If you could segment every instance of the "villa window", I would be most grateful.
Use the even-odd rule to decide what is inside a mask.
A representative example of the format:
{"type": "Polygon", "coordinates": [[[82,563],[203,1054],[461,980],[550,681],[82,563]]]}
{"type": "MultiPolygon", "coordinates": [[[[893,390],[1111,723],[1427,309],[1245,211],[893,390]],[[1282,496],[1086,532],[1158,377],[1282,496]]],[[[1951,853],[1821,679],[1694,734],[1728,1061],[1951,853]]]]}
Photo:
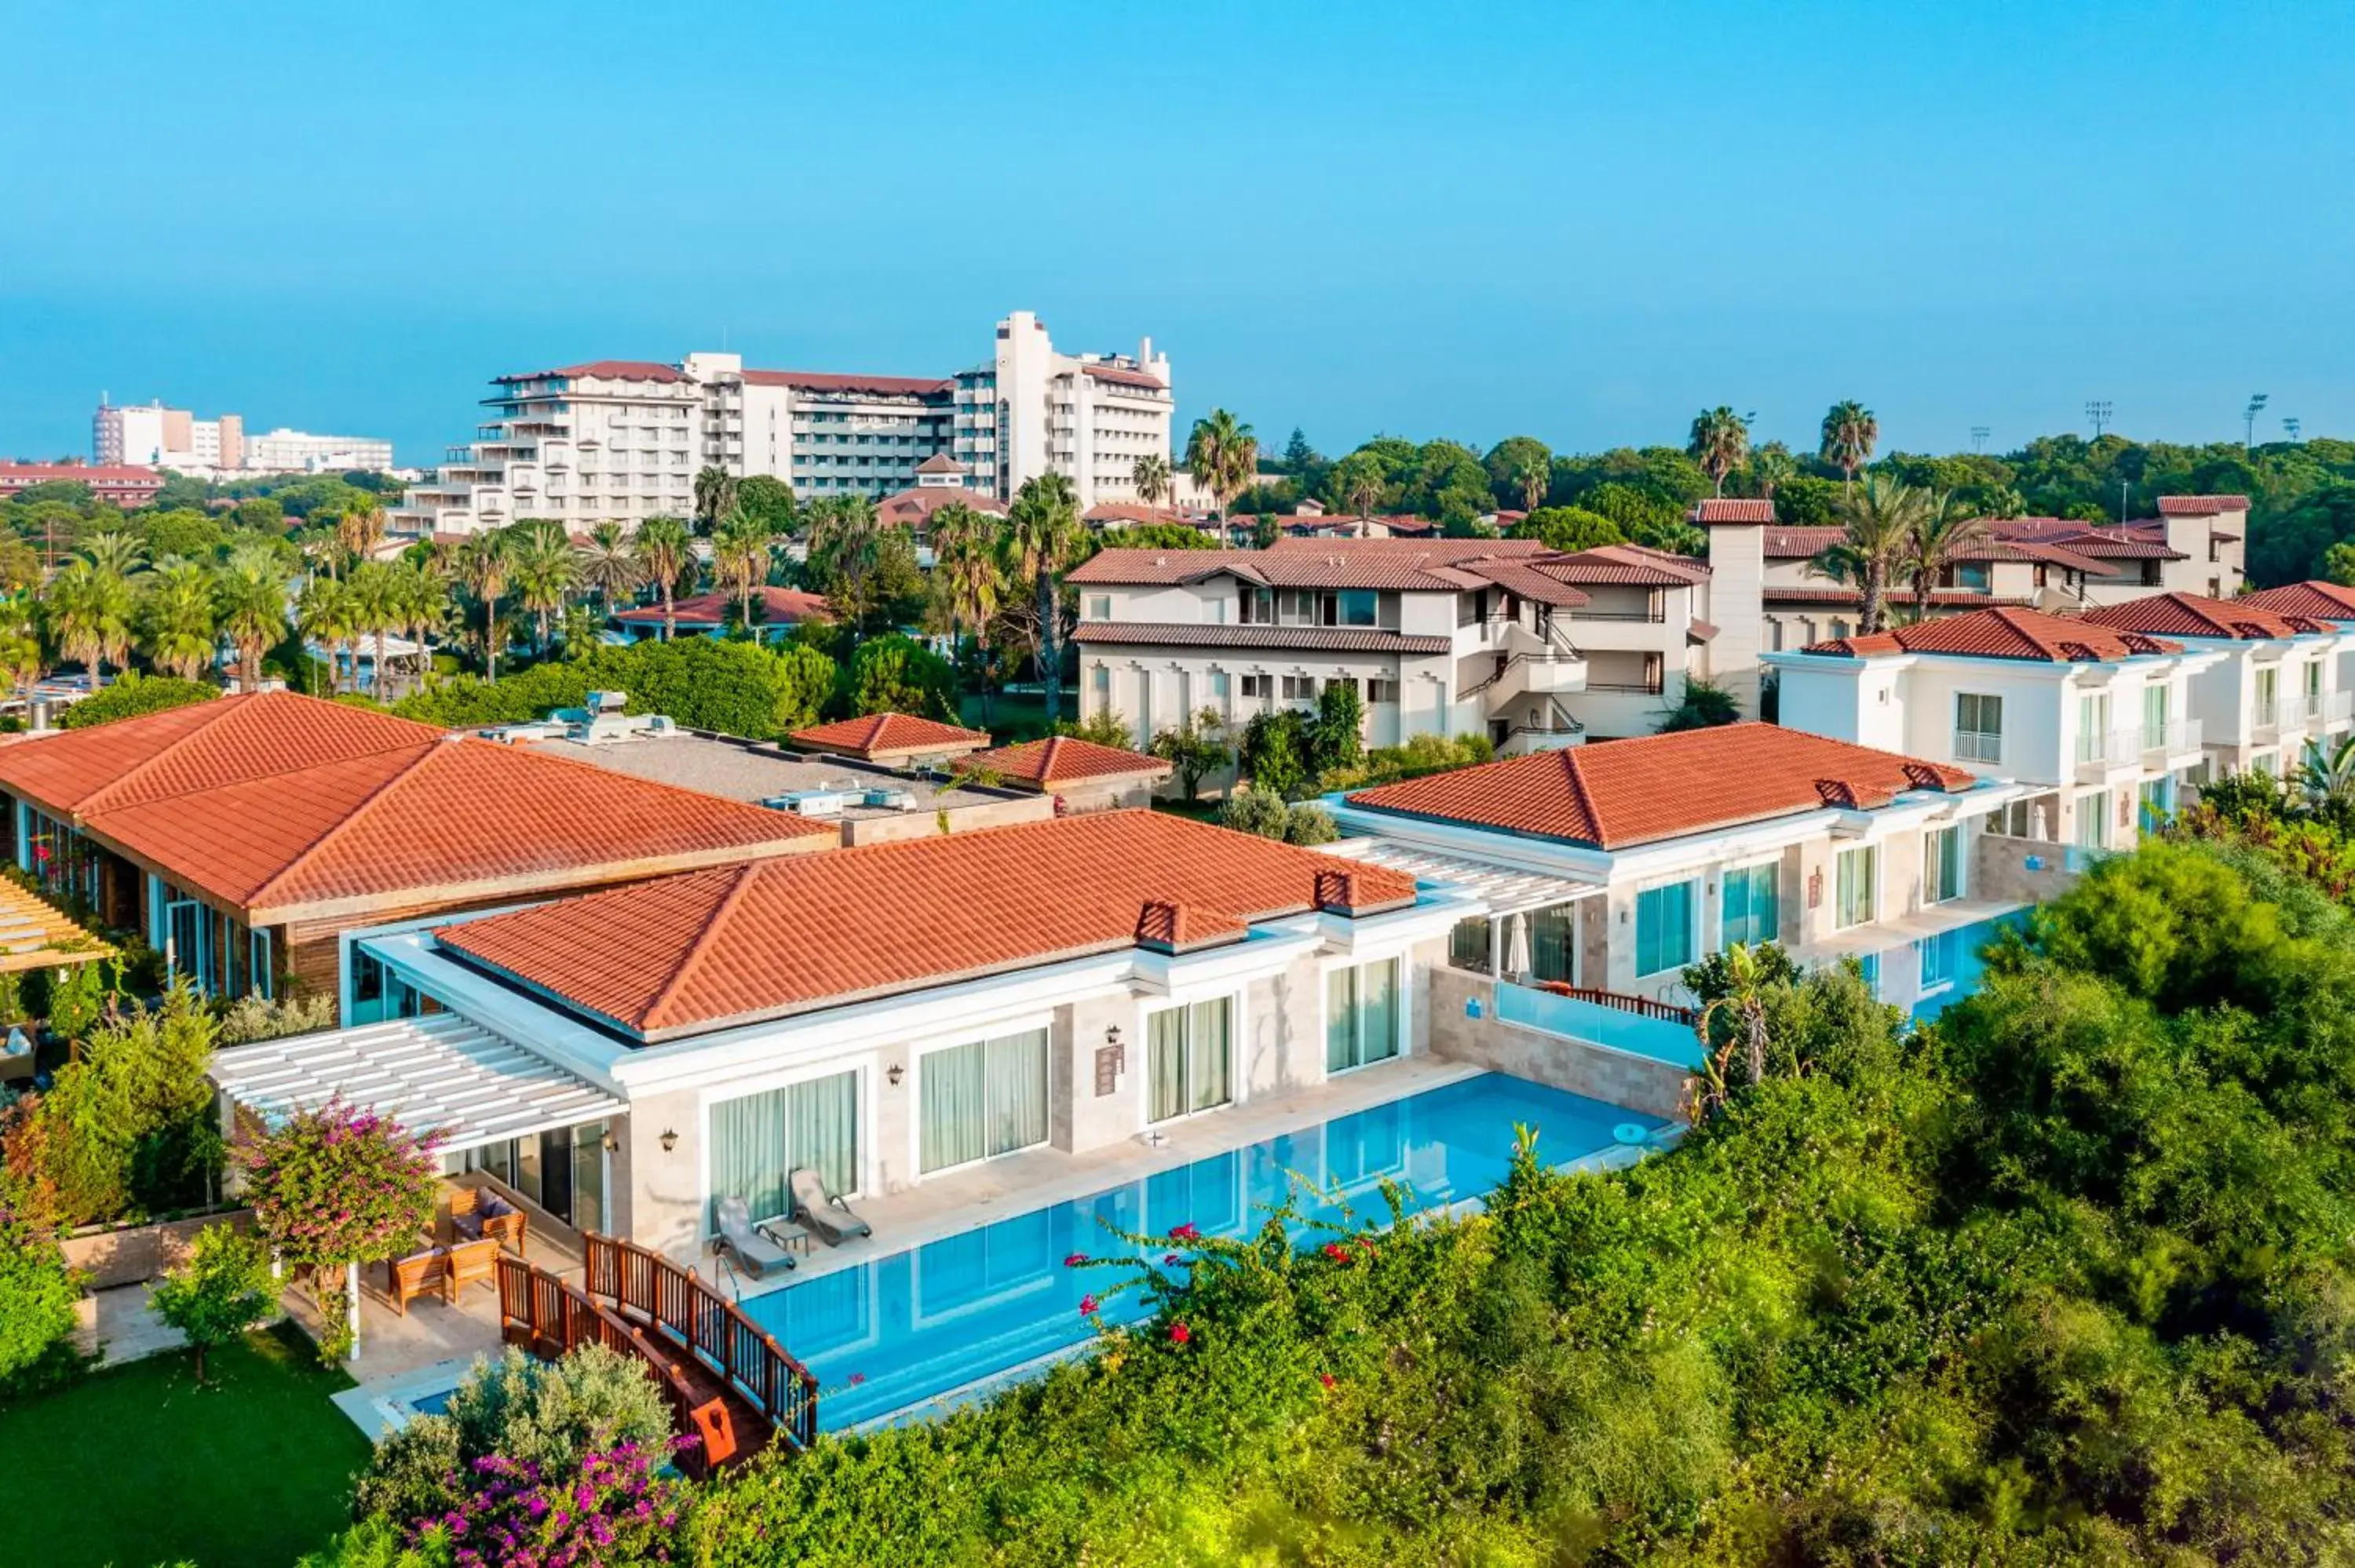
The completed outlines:
{"type": "Polygon", "coordinates": [[[789,1179],[794,1170],[815,1169],[829,1192],[839,1194],[856,1192],[858,1178],[857,1073],[847,1072],[715,1103],[710,1108],[710,1197],[742,1197],[754,1221],[787,1213],[790,1205],[789,1179]]]}
{"type": "Polygon", "coordinates": [[[1872,922],[1877,917],[1878,846],[1863,846],[1840,852],[1837,861],[1835,927],[1843,929],[1872,922]]]}
{"type": "Polygon", "coordinates": [[[921,1057],[921,1171],[926,1174],[1042,1143],[1048,1137],[1048,1033],[1041,1029],[929,1053],[921,1057]]]}
{"type": "Polygon", "coordinates": [[[1636,973],[1644,977],[1682,968],[1694,960],[1693,915],[1696,904],[1697,883],[1689,880],[1640,891],[1636,900],[1636,973]]]}
{"type": "Polygon", "coordinates": [[[1231,1101],[1231,999],[1221,999],[1163,1010],[1148,1016],[1149,1119],[1157,1122],[1209,1108],[1231,1101]]]}
{"type": "Polygon", "coordinates": [[[1367,683],[1366,700],[1371,704],[1395,704],[1400,701],[1400,683],[1396,680],[1371,676],[1367,683]]]}
{"type": "Polygon", "coordinates": [[[2278,669],[2265,668],[2255,672],[2255,724],[2260,726],[2272,726],[2277,720],[2278,669]]]}
{"type": "Polygon", "coordinates": [[[1961,693],[1955,696],[1955,756],[1958,761],[1994,763],[2001,761],[2002,699],[1999,695],[1961,693]]]}
{"type": "Polygon", "coordinates": [[[1273,589],[1262,587],[1245,587],[1239,591],[1239,620],[1241,624],[1273,624],[1275,619],[1273,589]]]}
{"type": "Polygon", "coordinates": [[[2147,750],[2166,747],[2169,715],[2169,688],[2164,684],[2146,685],[2144,695],[2143,745],[2147,750]]]}
{"type": "Polygon", "coordinates": [[[1959,824],[1930,830],[1924,836],[1923,904],[1936,904],[1964,895],[1964,831],[1959,824]]]}
{"type": "Polygon", "coordinates": [[[1779,931],[1778,861],[1730,870],[1721,879],[1722,940],[1728,946],[1739,942],[1752,947],[1777,940],[1779,931]]]}
{"type": "Polygon", "coordinates": [[[2165,825],[2172,811],[2173,780],[2171,777],[2145,781],[2138,789],[2139,827],[2142,832],[2154,831],[2165,825]]]}
{"type": "Polygon", "coordinates": [[[1327,1071],[1337,1073],[1398,1055],[1401,1018],[1400,961],[1392,959],[1329,970],[1327,979],[1327,1071]]]}
{"type": "Polygon", "coordinates": [[[1273,677],[1267,673],[1244,673],[1241,678],[1241,694],[1247,699],[1266,699],[1272,696],[1273,677]]]}
{"type": "Polygon", "coordinates": [[[2090,848],[2107,848],[2109,842],[2108,791],[2095,790],[2077,796],[2074,842],[2080,846],[2090,848]]]}
{"type": "Polygon", "coordinates": [[[1108,595],[1090,595],[1087,599],[1086,619],[1092,620],[1108,620],[1112,619],[1112,597],[1108,595]]]}

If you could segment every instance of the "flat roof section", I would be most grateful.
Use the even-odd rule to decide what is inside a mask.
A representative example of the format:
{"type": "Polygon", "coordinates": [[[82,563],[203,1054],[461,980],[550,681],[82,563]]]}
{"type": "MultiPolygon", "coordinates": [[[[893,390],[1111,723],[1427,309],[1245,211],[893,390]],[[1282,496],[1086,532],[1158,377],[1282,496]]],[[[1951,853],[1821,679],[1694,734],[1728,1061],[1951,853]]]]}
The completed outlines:
{"type": "MultiPolygon", "coordinates": [[[[959,786],[919,773],[900,771],[845,756],[786,751],[773,744],[684,730],[671,735],[587,743],[562,737],[520,742],[518,748],[570,758],[645,779],[744,802],[760,803],[788,794],[835,789],[892,789],[911,796],[913,811],[932,812],[996,804],[1007,799],[1007,792],[959,786]]],[[[839,815],[856,821],[907,815],[896,807],[868,805],[847,800],[839,815]]]]}

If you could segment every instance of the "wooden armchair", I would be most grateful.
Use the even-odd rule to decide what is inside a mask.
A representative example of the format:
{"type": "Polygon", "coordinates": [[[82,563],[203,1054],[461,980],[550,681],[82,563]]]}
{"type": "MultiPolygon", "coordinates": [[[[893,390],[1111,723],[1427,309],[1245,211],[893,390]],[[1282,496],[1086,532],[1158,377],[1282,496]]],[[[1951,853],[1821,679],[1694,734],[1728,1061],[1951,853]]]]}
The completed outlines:
{"type": "Polygon", "coordinates": [[[408,1301],[445,1287],[449,1270],[449,1253],[444,1249],[434,1247],[400,1258],[387,1260],[386,1291],[399,1312],[405,1317],[408,1301]]]}
{"type": "Polygon", "coordinates": [[[460,1290],[468,1284],[479,1283],[488,1285],[494,1283],[500,1249],[500,1243],[494,1237],[485,1236],[476,1240],[460,1243],[445,1250],[447,1264],[443,1286],[445,1298],[454,1303],[460,1290]]]}
{"type": "Polygon", "coordinates": [[[449,1204],[453,1235],[462,1242],[489,1237],[520,1255],[527,1255],[527,1224],[525,1213],[492,1190],[475,1187],[453,1188],[449,1204]]]}

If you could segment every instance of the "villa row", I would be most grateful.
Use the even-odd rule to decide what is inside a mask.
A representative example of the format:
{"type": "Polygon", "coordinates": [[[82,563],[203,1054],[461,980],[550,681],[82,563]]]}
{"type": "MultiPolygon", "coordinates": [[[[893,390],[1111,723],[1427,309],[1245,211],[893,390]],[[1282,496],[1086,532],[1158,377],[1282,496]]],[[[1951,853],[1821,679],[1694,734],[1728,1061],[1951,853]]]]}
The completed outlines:
{"type": "MultiPolygon", "coordinates": [[[[1105,550],[1070,574],[1078,593],[1082,715],[1123,715],[1138,738],[1207,707],[1237,723],[1258,712],[1307,705],[1334,682],[1354,683],[1366,705],[1368,743],[1385,746],[1419,733],[1487,735],[1502,751],[1535,750],[1649,733],[1695,679],[1727,687],[1744,714],[1756,715],[1769,656],[1848,637],[1859,625],[1859,590],[1824,576],[1815,564],[1839,530],[1781,525],[1767,500],[1707,500],[1690,516],[1710,539],[1706,561],[1625,544],[1562,554],[1529,539],[1453,539],[1376,532],[1357,537],[1284,537],[1265,550],[1105,550]]],[[[2063,618],[2105,614],[2153,597],[2232,603],[2241,592],[2246,496],[2162,497],[2158,516],[2113,527],[2047,518],[1999,520],[1943,571],[1923,607],[1906,584],[1891,591],[1904,617],[1955,618],[2003,608],[2063,618]]]]}

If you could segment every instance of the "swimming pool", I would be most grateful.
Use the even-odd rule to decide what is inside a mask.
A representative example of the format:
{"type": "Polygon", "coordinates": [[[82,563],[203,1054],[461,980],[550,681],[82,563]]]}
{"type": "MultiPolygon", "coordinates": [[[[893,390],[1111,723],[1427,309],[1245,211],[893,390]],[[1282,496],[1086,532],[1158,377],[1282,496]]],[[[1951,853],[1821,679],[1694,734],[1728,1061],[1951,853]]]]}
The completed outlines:
{"type": "MultiPolygon", "coordinates": [[[[1129,1277],[1121,1270],[1066,1266],[1068,1255],[1134,1255],[1138,1250],[1106,1229],[1160,1234],[1188,1222],[1209,1235],[1241,1236],[1264,1223],[1263,1208],[1284,1198],[1291,1171],[1328,1191],[1337,1181],[1361,1218],[1385,1218],[1378,1184],[1384,1176],[1407,1185],[1420,1208],[1439,1209],[1484,1196],[1505,1179],[1518,1123],[1538,1128],[1540,1155],[1551,1166],[1566,1165],[1624,1141],[1614,1130],[1632,1123],[1650,1133],[1665,1125],[1659,1118],[1500,1074],[1484,1074],[1098,1192],[812,1278],[741,1303],[820,1379],[822,1429],[849,1428],[1033,1365],[1083,1343],[1093,1332],[1079,1312],[1081,1298],[1129,1277]]],[[[1147,1317],[1151,1308],[1134,1291],[1105,1306],[1103,1319],[1116,1324],[1147,1317]]],[[[1337,1203],[1303,1202],[1309,1219],[1337,1219],[1337,1203]]]]}

